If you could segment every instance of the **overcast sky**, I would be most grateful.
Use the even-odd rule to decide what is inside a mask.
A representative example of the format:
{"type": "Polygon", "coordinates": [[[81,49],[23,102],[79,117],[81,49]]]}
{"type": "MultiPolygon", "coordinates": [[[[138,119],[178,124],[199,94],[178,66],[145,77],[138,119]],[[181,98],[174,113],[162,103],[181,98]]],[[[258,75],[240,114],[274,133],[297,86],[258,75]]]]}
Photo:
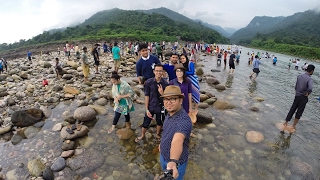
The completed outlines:
{"type": "Polygon", "coordinates": [[[200,19],[211,24],[219,25],[224,28],[229,27],[238,29],[244,27],[256,16],[289,16],[297,12],[302,12],[307,10],[316,8],[320,11],[320,0],[231,0],[227,1],[215,0],[153,0],[63,0],[0,0],[0,43],[12,43],[21,39],[29,39],[47,30],[69,26],[69,25],[82,22],[98,11],[114,8],[116,7],[127,10],[146,9],[165,7],[184,15],[192,19],[200,19]]]}

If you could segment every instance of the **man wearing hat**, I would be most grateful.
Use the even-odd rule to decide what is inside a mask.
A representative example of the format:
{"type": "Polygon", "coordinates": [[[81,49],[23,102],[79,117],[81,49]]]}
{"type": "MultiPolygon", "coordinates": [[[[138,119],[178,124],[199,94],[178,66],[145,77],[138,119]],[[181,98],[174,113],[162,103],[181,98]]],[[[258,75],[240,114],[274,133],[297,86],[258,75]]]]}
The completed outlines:
{"type": "Polygon", "coordinates": [[[306,68],[306,73],[298,75],[295,87],[296,92],[294,101],[286,118],[286,123],[285,121],[284,126],[287,126],[293,115],[295,112],[295,119],[292,127],[293,127],[294,131],[296,129],[296,125],[302,115],[306,105],[308,101],[308,97],[312,91],[313,85],[313,80],[311,79],[311,75],[313,74],[315,67],[315,66],[311,64],[306,68]]]}
{"type": "Polygon", "coordinates": [[[162,96],[165,108],[168,112],[163,125],[163,131],[161,140],[160,145],[160,158],[161,166],[163,170],[168,169],[168,170],[173,169],[173,177],[178,180],[182,180],[185,173],[188,161],[188,145],[190,137],[192,127],[192,123],[190,118],[186,112],[182,107],[182,104],[184,96],[181,91],[179,86],[171,85],[167,86],[162,96]]]}
{"type": "Polygon", "coordinates": [[[82,68],[84,77],[84,81],[87,82],[88,80],[89,72],[90,74],[89,64],[87,52],[87,47],[85,46],[81,49],[83,49],[83,53],[81,55],[82,68]]]}

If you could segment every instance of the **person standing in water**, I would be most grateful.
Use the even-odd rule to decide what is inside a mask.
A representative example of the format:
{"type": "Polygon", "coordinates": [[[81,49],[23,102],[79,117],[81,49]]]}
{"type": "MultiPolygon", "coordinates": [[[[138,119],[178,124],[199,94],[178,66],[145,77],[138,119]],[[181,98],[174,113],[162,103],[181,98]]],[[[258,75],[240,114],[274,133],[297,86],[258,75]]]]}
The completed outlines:
{"type": "Polygon", "coordinates": [[[253,65],[253,70],[252,74],[248,77],[251,79],[252,78],[252,80],[256,80],[255,79],[259,74],[260,73],[259,66],[261,63],[259,58],[256,54],[255,58],[252,63],[253,65]],[[253,74],[257,74],[256,75],[253,79],[252,76],[253,78],[253,74]]]}
{"type": "Polygon", "coordinates": [[[292,60],[290,58],[288,65],[288,70],[290,70],[292,64],[292,60]]]}
{"type": "Polygon", "coordinates": [[[315,67],[315,66],[311,64],[306,68],[306,73],[298,75],[295,87],[295,92],[296,90],[294,101],[289,111],[285,120],[284,126],[286,127],[291,119],[294,113],[295,113],[295,117],[293,125],[293,129],[296,130],[296,125],[298,122],[304,111],[306,105],[308,101],[308,97],[311,93],[313,88],[313,80],[311,79],[311,75],[313,74],[315,67]]]}

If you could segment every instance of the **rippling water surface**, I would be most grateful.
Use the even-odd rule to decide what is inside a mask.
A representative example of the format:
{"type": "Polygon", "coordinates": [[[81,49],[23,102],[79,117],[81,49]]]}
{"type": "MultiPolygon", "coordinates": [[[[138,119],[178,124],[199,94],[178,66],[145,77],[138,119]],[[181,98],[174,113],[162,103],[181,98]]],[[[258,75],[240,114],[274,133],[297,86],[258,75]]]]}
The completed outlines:
{"type": "MultiPolygon", "coordinates": [[[[216,57],[210,56],[201,56],[203,67],[205,74],[215,75],[219,81],[227,86],[227,90],[219,92],[202,81],[201,89],[212,93],[219,99],[230,102],[238,107],[234,109],[221,111],[211,107],[203,111],[214,116],[214,126],[195,125],[193,132],[198,136],[192,139],[190,146],[190,168],[185,179],[190,179],[198,174],[204,179],[300,179],[306,176],[300,172],[292,172],[292,159],[297,159],[312,166],[314,176],[319,178],[320,142],[319,135],[320,103],[314,98],[319,96],[320,85],[319,77],[320,67],[319,63],[312,62],[316,67],[315,73],[312,77],[314,81],[314,88],[304,113],[297,126],[297,132],[291,135],[287,134],[281,134],[274,124],[283,122],[294,98],[294,87],[297,75],[305,72],[301,70],[287,69],[288,60],[295,57],[274,53],[270,53],[278,57],[277,66],[272,65],[272,59],[262,59],[261,72],[256,81],[251,81],[248,77],[253,70],[247,63],[249,56],[245,53],[250,52],[255,49],[242,48],[241,60],[233,75],[229,74],[223,67],[216,64],[216,57]],[[263,142],[256,144],[249,144],[245,138],[245,133],[252,130],[261,132],[265,138],[263,142]],[[251,112],[250,107],[258,107],[260,112],[251,112]],[[261,97],[265,100],[259,103],[255,97],[261,97]],[[210,69],[218,69],[222,72],[211,72],[210,69]]],[[[146,140],[135,144],[134,139],[140,131],[139,122],[143,121],[144,105],[136,105],[136,111],[130,114],[136,135],[129,140],[120,141],[114,133],[108,135],[107,130],[112,125],[113,113],[112,108],[109,108],[109,114],[104,116],[97,116],[98,120],[89,124],[90,130],[89,135],[78,142],[80,148],[86,148],[86,142],[90,140],[90,147],[100,150],[105,157],[115,155],[124,159],[123,165],[111,166],[103,165],[94,171],[100,177],[109,177],[116,171],[121,172],[120,180],[126,177],[142,179],[148,174],[152,176],[160,173],[157,147],[158,143],[152,135],[155,131],[154,127],[149,129],[146,140]],[[141,173],[136,174],[131,169],[135,169],[141,173]]],[[[70,105],[61,103],[54,109],[51,117],[47,119],[45,125],[37,136],[30,140],[26,139],[14,146],[9,142],[3,142],[0,147],[1,163],[4,173],[16,167],[21,163],[27,164],[28,160],[39,157],[46,158],[50,156],[55,157],[61,155],[61,142],[59,133],[51,132],[51,127],[56,123],[62,121],[61,115],[66,109],[72,112],[76,108],[74,102],[70,105]]],[[[124,117],[120,118],[119,126],[124,125],[124,117]]],[[[92,178],[92,172],[87,175],[92,178]]],[[[302,60],[301,63],[311,61],[302,60]]],[[[6,138],[1,136],[2,140],[6,138]]]]}

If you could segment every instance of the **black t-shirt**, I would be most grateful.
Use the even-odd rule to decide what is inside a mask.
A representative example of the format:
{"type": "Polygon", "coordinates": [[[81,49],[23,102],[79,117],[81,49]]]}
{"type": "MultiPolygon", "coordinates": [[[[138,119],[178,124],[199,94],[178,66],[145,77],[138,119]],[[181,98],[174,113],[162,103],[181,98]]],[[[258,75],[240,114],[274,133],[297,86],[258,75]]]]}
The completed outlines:
{"type": "Polygon", "coordinates": [[[229,64],[233,65],[231,64],[234,64],[234,59],[236,58],[235,55],[236,54],[232,54],[230,55],[229,64]]]}
{"type": "Polygon", "coordinates": [[[94,59],[96,62],[99,58],[99,55],[97,49],[98,48],[93,48],[92,53],[93,57],[94,55],[94,59]]]}

